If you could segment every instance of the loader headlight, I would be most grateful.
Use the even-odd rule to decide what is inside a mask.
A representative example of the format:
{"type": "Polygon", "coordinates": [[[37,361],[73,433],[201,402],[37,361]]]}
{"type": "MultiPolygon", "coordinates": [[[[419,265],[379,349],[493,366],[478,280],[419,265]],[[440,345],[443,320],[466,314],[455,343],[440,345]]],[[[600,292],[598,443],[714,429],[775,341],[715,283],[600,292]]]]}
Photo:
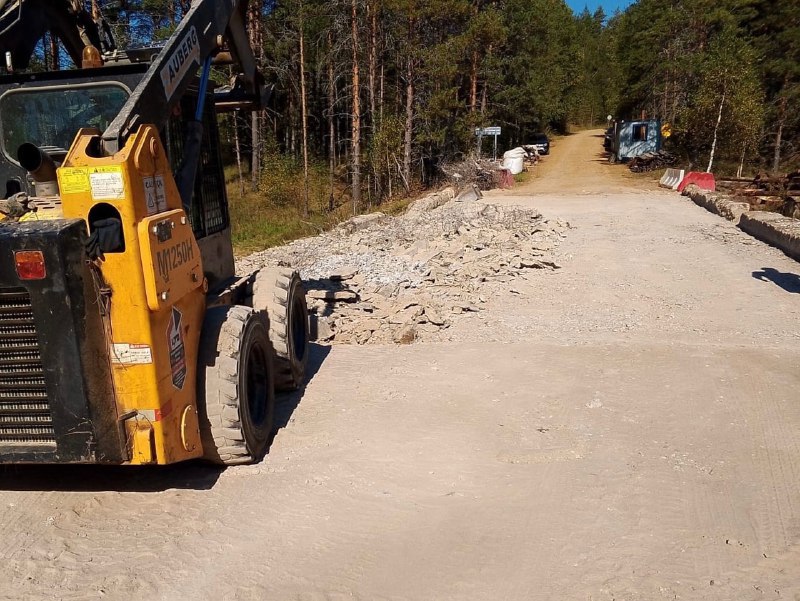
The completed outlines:
{"type": "Polygon", "coordinates": [[[17,274],[21,280],[40,280],[46,278],[46,268],[43,253],[40,251],[16,251],[14,254],[17,274]]]}

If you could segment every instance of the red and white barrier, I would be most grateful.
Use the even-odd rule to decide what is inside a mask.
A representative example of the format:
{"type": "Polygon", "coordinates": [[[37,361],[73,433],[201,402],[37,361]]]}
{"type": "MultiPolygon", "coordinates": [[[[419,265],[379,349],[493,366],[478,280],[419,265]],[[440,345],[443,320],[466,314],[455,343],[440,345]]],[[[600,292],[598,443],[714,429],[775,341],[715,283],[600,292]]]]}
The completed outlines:
{"type": "Polygon", "coordinates": [[[690,184],[696,184],[701,190],[716,191],[715,179],[713,173],[695,172],[688,172],[680,183],[676,189],[681,193],[690,184]]]}

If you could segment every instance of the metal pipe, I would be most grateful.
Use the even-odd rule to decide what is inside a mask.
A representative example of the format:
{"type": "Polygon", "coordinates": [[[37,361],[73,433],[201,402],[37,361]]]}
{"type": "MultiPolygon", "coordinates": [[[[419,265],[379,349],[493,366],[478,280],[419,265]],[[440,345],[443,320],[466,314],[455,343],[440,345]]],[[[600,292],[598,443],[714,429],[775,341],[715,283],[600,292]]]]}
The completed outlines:
{"type": "Polygon", "coordinates": [[[34,144],[28,143],[24,143],[19,148],[17,154],[18,161],[22,167],[28,171],[35,183],[36,195],[41,197],[50,196],[59,196],[59,191],[56,172],[56,165],[52,157],[47,153],[34,144]]]}

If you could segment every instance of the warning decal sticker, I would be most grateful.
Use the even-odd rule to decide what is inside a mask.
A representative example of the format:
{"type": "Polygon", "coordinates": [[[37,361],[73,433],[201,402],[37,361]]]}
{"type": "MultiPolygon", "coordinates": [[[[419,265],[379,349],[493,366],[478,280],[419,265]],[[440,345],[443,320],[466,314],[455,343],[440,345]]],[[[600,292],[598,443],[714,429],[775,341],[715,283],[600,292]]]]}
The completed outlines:
{"type": "Polygon", "coordinates": [[[148,216],[152,216],[158,212],[155,186],[155,182],[153,177],[144,176],[142,180],[143,181],[147,211],[148,216]]]}
{"type": "Polygon", "coordinates": [[[182,390],[186,380],[187,370],[186,363],[185,348],[181,326],[182,314],[177,308],[173,307],[167,335],[172,378],[172,382],[176,389],[182,390]]]}
{"type": "Polygon", "coordinates": [[[152,353],[150,346],[143,344],[113,343],[113,363],[121,365],[140,365],[153,364],[152,353]]]}
{"type": "Polygon", "coordinates": [[[89,178],[93,200],[122,200],[125,195],[124,184],[122,170],[120,166],[111,166],[107,167],[100,167],[90,168],[89,178]]]}
{"type": "Polygon", "coordinates": [[[90,186],[88,173],[88,169],[84,168],[62,168],[58,170],[58,175],[62,194],[70,194],[85,193],[90,191],[90,186]]]}
{"type": "Polygon", "coordinates": [[[164,212],[168,210],[164,176],[157,174],[154,178],[155,188],[156,204],[158,212],[164,212]]]}

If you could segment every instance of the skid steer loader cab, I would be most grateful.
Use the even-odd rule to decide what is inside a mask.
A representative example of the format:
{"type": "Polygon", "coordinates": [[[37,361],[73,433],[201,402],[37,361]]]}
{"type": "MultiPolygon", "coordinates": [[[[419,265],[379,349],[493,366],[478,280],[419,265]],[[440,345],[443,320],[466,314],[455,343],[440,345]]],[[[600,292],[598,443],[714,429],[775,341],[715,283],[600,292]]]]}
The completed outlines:
{"type": "MultiPolygon", "coordinates": [[[[201,457],[221,464],[256,462],[265,453],[272,425],[275,389],[297,389],[304,380],[308,339],[308,314],[299,274],[283,268],[236,274],[217,125],[215,91],[206,86],[210,57],[224,32],[230,32],[242,63],[248,63],[241,29],[247,2],[202,0],[196,2],[163,51],[146,60],[82,70],[0,76],[0,277],[0,463],[62,463],[165,464],[201,457]],[[188,66],[167,83],[161,77],[188,39],[194,40],[193,60],[206,63],[199,79],[188,66]]],[[[242,90],[235,87],[222,101],[228,107],[242,106],[242,90]]],[[[246,101],[257,106],[260,99],[251,95],[246,101]]]]}

